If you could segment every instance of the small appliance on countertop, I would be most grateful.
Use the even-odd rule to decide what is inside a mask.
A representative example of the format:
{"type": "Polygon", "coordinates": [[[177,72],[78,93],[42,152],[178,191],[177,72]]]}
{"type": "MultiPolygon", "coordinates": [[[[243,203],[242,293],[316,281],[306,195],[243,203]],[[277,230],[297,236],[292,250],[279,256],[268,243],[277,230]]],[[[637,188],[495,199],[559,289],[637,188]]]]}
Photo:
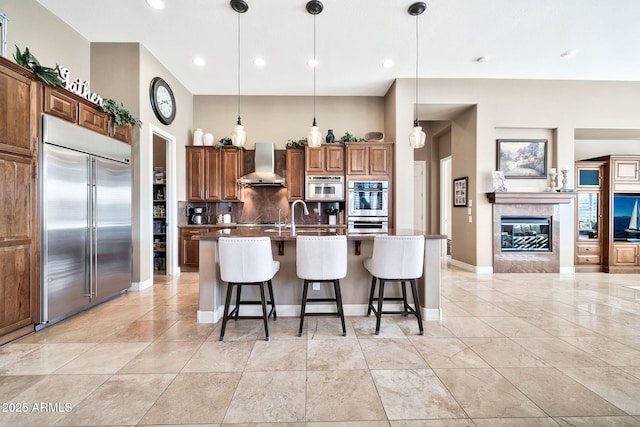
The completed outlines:
{"type": "Polygon", "coordinates": [[[189,219],[189,223],[192,224],[200,225],[205,223],[203,216],[203,214],[207,211],[206,207],[190,207],[186,209],[188,214],[189,219]]]}

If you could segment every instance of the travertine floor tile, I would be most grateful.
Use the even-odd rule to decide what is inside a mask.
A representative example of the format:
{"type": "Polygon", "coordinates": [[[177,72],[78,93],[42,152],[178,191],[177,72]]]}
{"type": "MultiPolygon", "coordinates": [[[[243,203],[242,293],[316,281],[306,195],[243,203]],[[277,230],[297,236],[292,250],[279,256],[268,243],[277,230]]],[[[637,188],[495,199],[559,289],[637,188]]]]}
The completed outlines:
{"type": "MultiPolygon", "coordinates": [[[[353,318],[345,317],[345,326],[347,333],[346,337],[342,335],[342,326],[339,318],[310,317],[306,317],[303,333],[306,331],[307,337],[310,340],[316,340],[339,339],[337,340],[354,339],[358,338],[351,322],[353,318]]],[[[295,329],[295,333],[298,334],[299,322],[295,329]]]]}
{"type": "Polygon", "coordinates": [[[621,416],[617,417],[559,417],[554,419],[561,427],[601,427],[605,426],[610,427],[637,427],[640,423],[640,419],[627,416],[621,416]]]}
{"type": "Polygon", "coordinates": [[[435,369],[434,372],[452,394],[456,400],[462,407],[469,417],[473,418],[514,417],[543,417],[547,415],[501,375],[493,369],[435,369]]]}
{"type": "Polygon", "coordinates": [[[142,320],[138,320],[126,324],[114,331],[113,334],[107,336],[102,342],[152,342],[162,335],[176,321],[168,320],[154,321],[142,320]]]}
{"type": "Polygon", "coordinates": [[[174,378],[175,374],[141,374],[139,375],[114,375],[105,382],[93,393],[81,402],[70,412],[58,421],[57,425],[68,426],[115,425],[136,425],[157,400],[174,378]]]}
{"type": "Polygon", "coordinates": [[[302,338],[294,341],[290,340],[270,341],[256,341],[244,371],[304,371],[306,368],[306,355],[307,341],[302,338]]]}
{"type": "Polygon", "coordinates": [[[243,373],[224,418],[224,423],[290,422],[302,422],[305,418],[305,371],[270,371],[268,372],[247,372],[243,373]]]}
{"type": "Polygon", "coordinates": [[[389,420],[433,419],[438,418],[465,418],[466,414],[431,369],[420,369],[418,370],[375,370],[371,371],[381,400],[389,420]]]}
{"type": "Polygon", "coordinates": [[[562,367],[589,366],[607,366],[608,364],[600,359],[596,358],[564,341],[559,338],[551,337],[549,338],[513,338],[513,340],[519,344],[551,366],[562,367]]]}
{"type": "Polygon", "coordinates": [[[120,369],[119,373],[175,373],[180,372],[201,344],[197,342],[154,342],[149,345],[126,365],[120,369]]]}
{"type": "Polygon", "coordinates": [[[442,322],[445,327],[451,331],[457,337],[502,337],[502,334],[479,319],[474,317],[452,317],[448,318],[444,318],[442,322]]]}
{"type": "Polygon", "coordinates": [[[369,369],[419,369],[428,368],[428,366],[423,358],[415,348],[409,339],[404,338],[402,339],[392,339],[362,340],[360,344],[369,369]]]}
{"type": "Polygon", "coordinates": [[[9,356],[5,359],[0,361],[0,375],[46,375],[51,373],[96,345],[93,343],[59,343],[57,344],[16,344],[8,350],[9,356]]]}
{"type": "Polygon", "coordinates": [[[472,420],[468,419],[443,419],[441,420],[410,420],[390,421],[390,427],[476,427],[472,420]]]}
{"type": "Polygon", "coordinates": [[[242,372],[244,369],[252,349],[255,343],[252,341],[207,341],[200,346],[193,356],[183,368],[181,372],[242,372]]]}
{"type": "Polygon", "coordinates": [[[351,323],[353,326],[356,336],[360,339],[373,338],[404,338],[406,337],[404,333],[391,316],[387,316],[383,315],[381,319],[381,323],[379,335],[375,335],[376,318],[372,313],[370,317],[359,317],[351,318],[351,323]]]}
{"type": "Polygon", "coordinates": [[[344,370],[340,371],[307,371],[306,400],[306,420],[310,422],[325,421],[367,421],[386,420],[386,415],[370,374],[368,370],[344,370]]]}
{"type": "Polygon", "coordinates": [[[482,321],[486,323],[507,337],[545,337],[550,336],[550,334],[537,327],[534,326],[522,319],[517,317],[482,317],[482,321]]]}
{"type": "Polygon", "coordinates": [[[427,362],[431,368],[486,368],[490,366],[460,339],[456,338],[439,338],[409,337],[412,343],[427,362]]]}
{"type": "Polygon", "coordinates": [[[207,339],[216,326],[212,324],[200,324],[190,319],[183,318],[178,320],[174,323],[161,335],[157,339],[157,341],[172,341],[176,342],[185,341],[194,341],[201,342],[207,339]]]}
{"type": "Polygon", "coordinates": [[[148,346],[150,344],[144,343],[104,343],[98,344],[60,368],[54,373],[59,374],[114,374],[148,346]]]}
{"type": "Polygon", "coordinates": [[[184,373],[177,376],[140,422],[141,425],[150,424],[213,423],[221,423],[240,378],[241,373],[184,373]]]}
{"type": "Polygon", "coordinates": [[[309,340],[307,346],[307,370],[311,371],[324,370],[348,370],[367,369],[367,364],[361,349],[359,341],[353,339],[351,340],[309,340]]]}
{"type": "Polygon", "coordinates": [[[549,365],[517,343],[509,338],[493,337],[495,338],[462,338],[462,340],[472,350],[485,360],[488,364],[494,367],[549,367],[549,365]]]}
{"type": "Polygon", "coordinates": [[[627,413],[633,415],[640,415],[640,379],[624,372],[617,368],[611,367],[603,368],[560,368],[561,371],[627,413]]]}
{"type": "MultiPolygon", "coordinates": [[[[262,320],[246,319],[240,319],[238,320],[229,320],[226,327],[224,341],[251,341],[259,339],[264,340],[265,336],[263,322],[262,320]]],[[[211,341],[219,340],[220,336],[220,330],[222,319],[220,319],[216,326],[207,339],[211,341]]],[[[279,320],[270,319],[269,322],[270,326],[279,320]]]]}
{"type": "Polygon", "coordinates": [[[640,351],[637,350],[606,337],[563,337],[562,340],[613,366],[636,366],[640,367],[640,351]]]}
{"type": "Polygon", "coordinates": [[[552,416],[594,416],[625,415],[622,411],[568,376],[555,368],[496,368],[499,372],[538,406],[548,414],[552,416]]]}

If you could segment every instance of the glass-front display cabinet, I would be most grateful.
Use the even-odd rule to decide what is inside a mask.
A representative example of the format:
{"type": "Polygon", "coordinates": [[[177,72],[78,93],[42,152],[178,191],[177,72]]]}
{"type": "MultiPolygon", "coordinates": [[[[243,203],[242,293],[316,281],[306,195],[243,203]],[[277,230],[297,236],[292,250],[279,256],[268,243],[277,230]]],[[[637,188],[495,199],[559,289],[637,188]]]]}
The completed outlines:
{"type": "Polygon", "coordinates": [[[575,219],[576,227],[575,234],[576,238],[575,257],[575,271],[601,271],[602,267],[601,237],[602,209],[601,190],[603,162],[586,161],[576,163],[576,189],[577,193],[575,219]]]}

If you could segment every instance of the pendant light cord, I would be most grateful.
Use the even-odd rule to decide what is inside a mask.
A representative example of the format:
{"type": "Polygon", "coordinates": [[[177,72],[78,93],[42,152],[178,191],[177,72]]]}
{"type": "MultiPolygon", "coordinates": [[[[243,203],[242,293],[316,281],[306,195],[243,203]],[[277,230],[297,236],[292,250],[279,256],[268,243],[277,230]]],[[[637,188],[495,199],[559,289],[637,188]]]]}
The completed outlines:
{"type": "Polygon", "coordinates": [[[313,126],[316,126],[316,70],[317,66],[316,53],[316,15],[313,15],[313,117],[313,126]]]}
{"type": "Polygon", "coordinates": [[[241,63],[240,56],[241,58],[241,53],[240,32],[241,34],[240,26],[241,18],[240,20],[241,13],[238,13],[238,68],[237,66],[238,74],[237,82],[238,86],[238,117],[237,124],[241,126],[241,121],[240,112],[241,108],[240,103],[241,103],[240,98],[240,92],[241,88],[240,83],[240,69],[241,63]]]}
{"type": "Polygon", "coordinates": [[[415,93],[414,116],[414,121],[416,127],[418,122],[417,113],[418,91],[418,78],[419,50],[418,23],[418,15],[416,15],[416,70],[415,89],[415,93]]]}

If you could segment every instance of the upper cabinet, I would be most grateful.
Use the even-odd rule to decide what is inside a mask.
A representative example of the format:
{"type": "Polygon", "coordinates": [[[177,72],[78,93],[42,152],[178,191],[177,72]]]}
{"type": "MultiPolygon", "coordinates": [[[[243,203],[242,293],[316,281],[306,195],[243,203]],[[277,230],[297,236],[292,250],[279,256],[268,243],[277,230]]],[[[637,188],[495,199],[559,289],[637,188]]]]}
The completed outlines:
{"type": "Polygon", "coordinates": [[[324,144],[319,147],[313,148],[305,146],[305,171],[306,175],[344,175],[345,149],[342,144],[324,144]]]}
{"type": "Polygon", "coordinates": [[[614,186],[614,191],[640,191],[640,159],[636,158],[614,158],[612,161],[612,170],[614,186]]]}
{"type": "Polygon", "coordinates": [[[305,149],[301,148],[287,147],[286,152],[286,177],[288,200],[291,201],[300,199],[304,199],[305,191],[304,185],[305,163],[305,149]]]}
{"type": "Polygon", "coordinates": [[[40,85],[29,77],[19,72],[18,66],[3,60],[0,64],[5,66],[0,66],[0,113],[0,151],[30,156],[35,154],[37,146],[39,107],[40,85]]]}
{"type": "Polygon", "coordinates": [[[346,148],[347,152],[347,166],[346,175],[377,176],[389,176],[392,172],[392,154],[393,144],[389,143],[348,143],[346,148]]]}
{"type": "Polygon", "coordinates": [[[236,180],[243,175],[244,155],[244,150],[233,147],[224,147],[218,150],[212,147],[194,146],[187,146],[186,151],[186,175],[187,197],[188,201],[241,201],[241,190],[236,180]]]}

